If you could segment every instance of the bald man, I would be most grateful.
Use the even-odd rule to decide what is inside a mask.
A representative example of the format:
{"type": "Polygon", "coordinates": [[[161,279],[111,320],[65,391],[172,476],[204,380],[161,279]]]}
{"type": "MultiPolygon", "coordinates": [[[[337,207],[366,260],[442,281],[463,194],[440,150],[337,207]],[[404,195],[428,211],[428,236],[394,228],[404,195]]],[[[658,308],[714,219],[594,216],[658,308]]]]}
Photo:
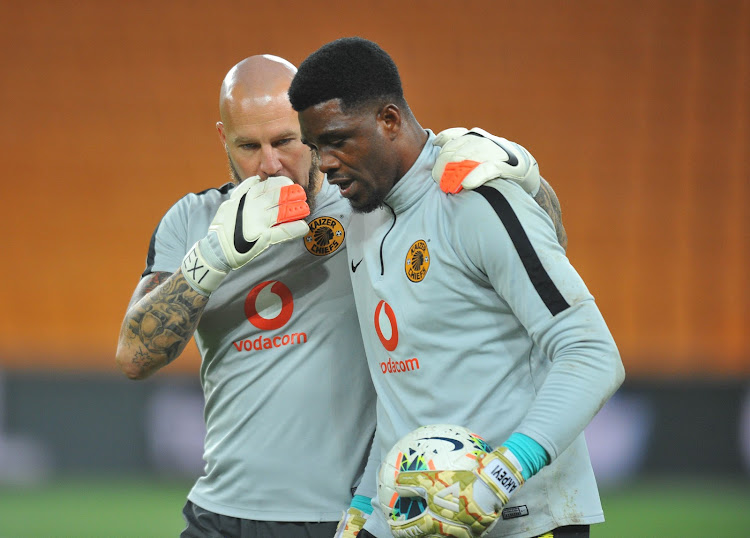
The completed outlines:
{"type": "Polygon", "coordinates": [[[272,176],[287,176],[305,189],[309,203],[314,203],[315,197],[321,186],[321,174],[311,161],[312,155],[308,147],[301,143],[297,114],[292,110],[286,94],[290,79],[296,72],[296,68],[283,58],[267,55],[249,57],[233,67],[227,74],[221,87],[219,104],[221,120],[216,125],[222,143],[226,150],[233,181],[237,183],[250,176],[258,175],[263,179],[272,176]]]}
{"type": "Polygon", "coordinates": [[[322,182],[309,149],[301,142],[299,124],[286,93],[296,69],[284,59],[266,55],[249,57],[230,69],[221,87],[219,136],[227,152],[232,181],[218,188],[184,196],[164,215],[152,236],[146,266],[123,321],[116,358],[121,370],[131,379],[144,379],[177,358],[193,335],[203,360],[200,375],[205,397],[205,472],[190,491],[183,513],[187,523],[182,537],[332,537],[343,512],[349,508],[362,473],[374,427],[374,393],[366,365],[354,304],[344,241],[351,211],[336,187],[322,182]],[[303,222],[304,237],[291,235],[240,267],[207,276],[221,279],[214,290],[202,288],[194,263],[185,264],[196,246],[211,248],[209,225],[215,228],[223,208],[237,202],[237,192],[251,182],[257,182],[243,197],[247,218],[252,217],[250,193],[284,176],[304,189],[311,212],[303,222]]]}

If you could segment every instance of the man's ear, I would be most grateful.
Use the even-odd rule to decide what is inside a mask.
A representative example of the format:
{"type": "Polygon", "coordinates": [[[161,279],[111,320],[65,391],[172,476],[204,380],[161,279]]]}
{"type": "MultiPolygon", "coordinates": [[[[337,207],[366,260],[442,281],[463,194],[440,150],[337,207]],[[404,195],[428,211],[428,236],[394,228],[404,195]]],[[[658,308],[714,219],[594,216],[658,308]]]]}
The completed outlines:
{"type": "Polygon", "coordinates": [[[220,121],[216,123],[216,126],[222,145],[226,147],[226,135],[224,129],[223,123],[220,121]]]}
{"type": "Polygon", "coordinates": [[[377,115],[377,120],[386,135],[390,140],[394,140],[398,136],[402,123],[402,114],[398,106],[392,103],[389,103],[381,108],[377,115]]]}

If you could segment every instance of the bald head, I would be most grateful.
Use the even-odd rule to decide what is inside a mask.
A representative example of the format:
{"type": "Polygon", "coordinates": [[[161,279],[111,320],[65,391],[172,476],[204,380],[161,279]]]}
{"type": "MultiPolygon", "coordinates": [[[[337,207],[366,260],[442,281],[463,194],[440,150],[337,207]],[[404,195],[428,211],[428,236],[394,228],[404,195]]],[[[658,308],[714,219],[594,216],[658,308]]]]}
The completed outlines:
{"type": "Polygon", "coordinates": [[[286,176],[306,189],[309,198],[319,190],[321,176],[312,162],[311,151],[302,143],[297,113],[292,109],[287,92],[297,69],[285,59],[270,55],[258,55],[246,58],[230,69],[221,85],[219,105],[221,121],[216,124],[221,140],[226,149],[233,179],[238,182],[257,175],[263,180],[272,176],[286,176]]]}
{"type": "Polygon", "coordinates": [[[228,121],[226,116],[233,113],[233,109],[239,106],[261,106],[271,100],[278,99],[287,100],[286,95],[292,80],[297,70],[295,66],[283,58],[271,55],[257,55],[246,58],[234,66],[227,74],[224,79],[221,87],[219,104],[222,121],[228,121]]]}

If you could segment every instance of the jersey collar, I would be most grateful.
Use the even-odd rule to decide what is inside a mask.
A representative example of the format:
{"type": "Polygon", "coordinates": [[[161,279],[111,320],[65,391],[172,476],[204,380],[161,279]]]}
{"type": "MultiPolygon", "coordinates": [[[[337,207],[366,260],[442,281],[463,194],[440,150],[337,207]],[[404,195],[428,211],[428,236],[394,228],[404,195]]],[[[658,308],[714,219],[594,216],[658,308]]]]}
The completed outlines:
{"type": "Polygon", "coordinates": [[[431,172],[441,148],[434,145],[435,134],[431,130],[427,130],[428,139],[414,164],[409,170],[393,187],[384,200],[397,214],[405,211],[425,195],[428,190],[436,186],[431,178],[431,172]]]}

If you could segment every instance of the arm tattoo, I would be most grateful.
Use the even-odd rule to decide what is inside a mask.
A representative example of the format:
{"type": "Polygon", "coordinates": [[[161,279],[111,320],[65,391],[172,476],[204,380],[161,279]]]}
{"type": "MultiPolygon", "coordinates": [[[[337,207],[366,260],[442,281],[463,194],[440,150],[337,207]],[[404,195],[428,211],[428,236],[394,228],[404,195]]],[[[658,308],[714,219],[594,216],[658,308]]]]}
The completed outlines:
{"type": "Polygon", "coordinates": [[[156,273],[152,279],[143,283],[139,290],[142,294],[140,300],[136,297],[136,301],[129,311],[127,323],[127,339],[129,347],[136,346],[132,361],[143,369],[148,370],[168,364],[180,354],[193,334],[207,302],[208,298],[195,292],[183,278],[181,271],[171,276],[167,273],[156,273]]]}
{"type": "Polygon", "coordinates": [[[150,274],[148,280],[144,279],[139,285],[128,306],[128,310],[136,303],[146,295],[155,289],[164,282],[171,276],[171,273],[163,272],[157,272],[150,274]]]}
{"type": "Polygon", "coordinates": [[[553,222],[560,245],[566,250],[568,243],[567,234],[563,225],[562,220],[561,207],[558,199],[554,191],[547,181],[541,178],[541,185],[537,194],[534,198],[540,207],[549,215],[553,222]]]}

